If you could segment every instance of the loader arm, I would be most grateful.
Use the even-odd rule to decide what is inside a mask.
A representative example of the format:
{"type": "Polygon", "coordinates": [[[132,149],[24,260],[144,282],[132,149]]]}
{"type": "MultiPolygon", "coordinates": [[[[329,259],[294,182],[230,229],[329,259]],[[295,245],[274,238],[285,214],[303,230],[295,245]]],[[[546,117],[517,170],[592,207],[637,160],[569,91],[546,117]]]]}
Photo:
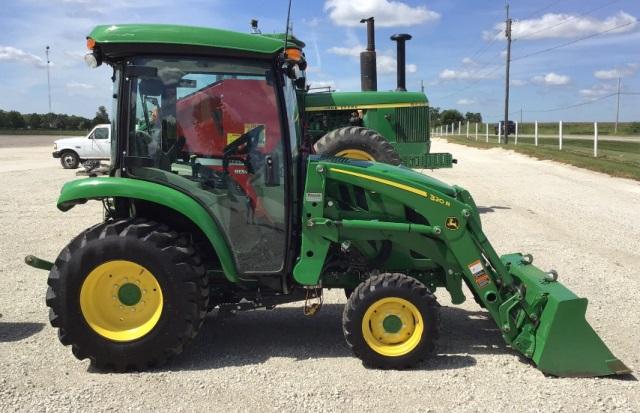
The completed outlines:
{"type": "MultiPolygon", "coordinates": [[[[312,157],[309,161],[303,208],[301,257],[294,270],[294,280],[305,285],[323,284],[323,267],[332,244],[380,241],[390,241],[395,253],[410,252],[402,256],[405,268],[396,268],[420,277],[421,263],[427,260],[436,268],[430,272],[430,288],[444,286],[449,292],[455,305],[465,301],[461,286],[464,281],[498,326],[506,343],[533,360],[542,372],[560,376],[593,376],[628,373],[629,369],[612,354],[585,320],[586,299],[577,297],[556,280],[555,274],[547,273],[532,265],[533,257],[518,253],[499,257],[482,230],[479,212],[469,192],[459,187],[451,186],[406,168],[374,163],[331,158],[312,157]],[[348,202],[350,193],[356,194],[356,201],[348,202]]],[[[387,270],[390,264],[382,263],[379,270],[387,270]]]]}

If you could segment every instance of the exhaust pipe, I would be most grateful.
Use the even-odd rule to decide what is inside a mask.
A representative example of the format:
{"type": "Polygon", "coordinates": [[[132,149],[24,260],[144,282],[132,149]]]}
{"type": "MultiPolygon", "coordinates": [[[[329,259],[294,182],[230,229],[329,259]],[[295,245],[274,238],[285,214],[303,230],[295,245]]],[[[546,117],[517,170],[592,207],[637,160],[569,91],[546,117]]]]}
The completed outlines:
{"type": "Polygon", "coordinates": [[[367,24],[367,46],[366,50],[360,53],[361,81],[361,91],[377,91],[377,75],[376,62],[375,41],[374,20],[374,16],[366,19],[363,19],[359,22],[367,24]]]}
{"type": "Polygon", "coordinates": [[[397,42],[397,87],[396,91],[406,91],[406,59],[405,42],[413,37],[408,34],[395,34],[390,37],[390,39],[397,42]]]}

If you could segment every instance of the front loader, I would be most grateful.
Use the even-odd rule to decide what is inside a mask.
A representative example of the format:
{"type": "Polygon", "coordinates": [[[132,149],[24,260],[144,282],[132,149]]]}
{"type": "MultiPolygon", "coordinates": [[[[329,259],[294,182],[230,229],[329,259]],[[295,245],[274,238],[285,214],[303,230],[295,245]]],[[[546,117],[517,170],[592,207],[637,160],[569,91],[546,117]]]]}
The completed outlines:
{"type": "Polygon", "coordinates": [[[469,192],[401,166],[310,153],[299,97],[305,84],[296,77],[305,57],[287,39],[192,27],[156,25],[99,26],[89,35],[87,62],[94,66],[104,63],[113,67],[114,96],[112,164],[109,176],[80,179],[63,186],[57,206],[62,212],[93,199],[103,201],[106,219],[81,233],[64,248],[53,264],[28,256],[28,264],[50,270],[47,295],[51,325],[58,329],[60,341],[79,359],[89,358],[95,366],[118,371],[156,366],[179,354],[201,327],[209,310],[236,311],[275,307],[282,303],[304,301],[304,313],[311,316],[320,310],[324,289],[343,288],[349,297],[341,321],[348,346],[367,366],[397,369],[413,366],[433,353],[439,332],[439,306],[433,293],[439,288],[447,289],[454,305],[464,302],[463,283],[495,322],[508,346],[533,361],[542,372],[558,376],[596,376],[629,373],[629,369],[609,351],[585,319],[587,299],[577,297],[557,280],[557,274],[536,268],[530,255],[516,253],[499,256],[483,233],[479,213],[469,192]]]}

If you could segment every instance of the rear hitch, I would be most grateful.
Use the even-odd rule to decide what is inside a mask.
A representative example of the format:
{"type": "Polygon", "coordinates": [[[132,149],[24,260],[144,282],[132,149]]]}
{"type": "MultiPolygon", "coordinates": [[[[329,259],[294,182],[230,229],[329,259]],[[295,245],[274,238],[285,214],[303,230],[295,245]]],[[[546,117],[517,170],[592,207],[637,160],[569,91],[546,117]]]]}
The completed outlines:
{"type": "Polygon", "coordinates": [[[53,263],[37,257],[33,255],[27,255],[25,258],[25,263],[30,266],[39,269],[43,270],[50,271],[54,264],[53,263]]]}

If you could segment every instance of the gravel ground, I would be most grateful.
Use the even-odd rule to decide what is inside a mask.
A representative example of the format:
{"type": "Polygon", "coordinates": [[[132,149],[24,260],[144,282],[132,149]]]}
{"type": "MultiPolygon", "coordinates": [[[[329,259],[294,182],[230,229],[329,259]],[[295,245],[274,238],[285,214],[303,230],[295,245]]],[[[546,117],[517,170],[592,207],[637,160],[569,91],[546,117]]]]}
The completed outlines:
{"type": "MultiPolygon", "coordinates": [[[[451,307],[445,291],[437,293],[442,307],[443,328],[436,356],[411,370],[402,372],[367,370],[350,353],[343,340],[339,318],[345,301],[341,292],[329,291],[323,310],[315,318],[305,318],[298,303],[273,310],[248,312],[226,319],[209,318],[197,338],[176,361],[162,369],[143,373],[112,374],[93,371],[87,361],[79,362],[57,341],[56,332],[49,325],[45,303],[46,273],[23,265],[22,259],[29,252],[51,260],[76,233],[102,218],[98,202],[79,206],[64,214],[54,207],[60,186],[75,176],[51,158],[49,141],[42,147],[0,149],[0,178],[4,189],[0,193],[0,323],[0,411],[78,411],[83,410],[264,411],[445,411],[640,411],[640,387],[636,379],[549,379],[505,346],[495,326],[471,299],[461,306],[451,307]]],[[[637,278],[640,266],[640,184],[496,149],[482,151],[437,140],[433,149],[453,152],[460,162],[454,169],[435,171],[430,174],[469,189],[482,209],[485,232],[500,253],[519,251],[532,253],[538,266],[557,269],[561,280],[575,292],[589,298],[588,319],[617,356],[633,368],[639,366],[640,287],[637,278]]]]}

